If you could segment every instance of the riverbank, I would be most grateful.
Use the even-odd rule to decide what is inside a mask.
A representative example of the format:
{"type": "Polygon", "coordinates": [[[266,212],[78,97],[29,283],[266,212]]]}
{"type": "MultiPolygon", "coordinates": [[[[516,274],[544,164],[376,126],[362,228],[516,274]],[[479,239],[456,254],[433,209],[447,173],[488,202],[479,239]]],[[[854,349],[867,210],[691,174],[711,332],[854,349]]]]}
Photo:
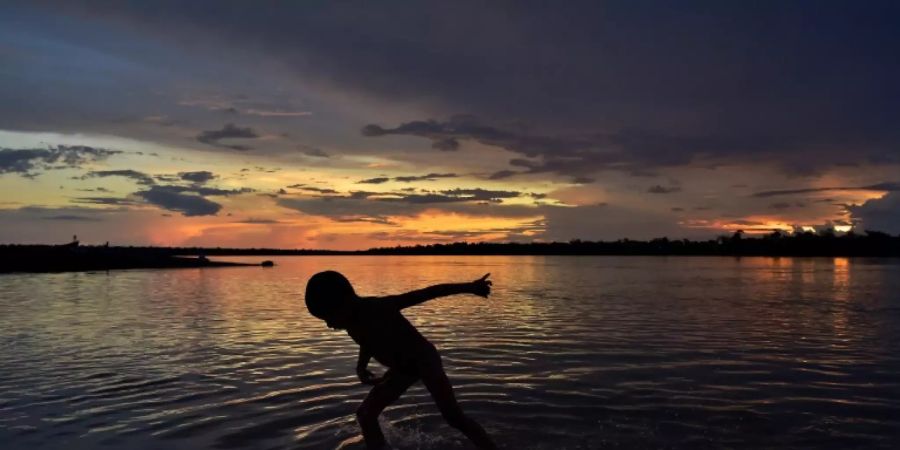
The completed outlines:
{"type": "Polygon", "coordinates": [[[171,249],[159,248],[98,247],[71,245],[60,245],[4,246],[0,248],[0,273],[29,272],[41,273],[47,272],[94,271],[149,268],[158,269],[230,267],[245,266],[258,266],[262,264],[243,263],[211,260],[203,256],[189,257],[176,255],[171,249]]]}

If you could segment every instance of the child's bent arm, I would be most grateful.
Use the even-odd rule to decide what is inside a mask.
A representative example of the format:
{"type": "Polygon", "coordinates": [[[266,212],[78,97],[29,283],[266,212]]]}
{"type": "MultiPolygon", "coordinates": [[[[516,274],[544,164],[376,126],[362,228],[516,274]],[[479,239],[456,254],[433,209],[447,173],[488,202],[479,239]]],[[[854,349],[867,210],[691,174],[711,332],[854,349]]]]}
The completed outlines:
{"type": "Polygon", "coordinates": [[[368,364],[372,356],[370,352],[364,349],[364,347],[360,346],[360,351],[356,367],[356,371],[361,383],[373,385],[380,381],[374,374],[367,369],[368,364]]]}

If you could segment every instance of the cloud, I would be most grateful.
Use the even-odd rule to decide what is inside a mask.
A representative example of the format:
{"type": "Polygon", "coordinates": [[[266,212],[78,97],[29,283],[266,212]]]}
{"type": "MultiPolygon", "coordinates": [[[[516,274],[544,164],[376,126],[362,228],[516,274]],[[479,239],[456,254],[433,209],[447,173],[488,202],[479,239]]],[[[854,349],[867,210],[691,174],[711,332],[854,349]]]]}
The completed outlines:
{"type": "Polygon", "coordinates": [[[149,203],[170,211],[179,212],[188,217],[210,215],[215,215],[221,210],[222,206],[199,195],[186,194],[176,190],[166,189],[170,186],[153,186],[149,190],[136,192],[135,195],[142,198],[149,203]]]}
{"type": "Polygon", "coordinates": [[[51,216],[41,217],[42,220],[67,221],[78,221],[97,222],[102,220],[98,217],[92,216],[87,216],[67,214],[63,214],[51,216]]]}
{"type": "Polygon", "coordinates": [[[622,129],[614,131],[595,131],[587,133],[574,133],[542,134],[526,129],[506,128],[484,123],[473,115],[451,117],[445,121],[431,119],[403,123],[391,129],[373,124],[365,126],[362,130],[363,136],[374,137],[393,135],[404,135],[422,137],[432,141],[432,147],[439,148],[442,142],[474,141],[484,145],[498,147],[523,156],[509,160],[509,165],[525,169],[521,171],[502,170],[491,174],[490,179],[501,179],[520,174],[553,173],[572,177],[578,180],[592,180],[591,175],[602,170],[616,170],[634,174],[642,174],[653,168],[687,165],[698,158],[710,158],[717,155],[740,159],[741,155],[757,153],[777,148],[777,142],[760,136],[742,138],[711,133],[690,135],[635,129],[622,129]]]}
{"type": "Polygon", "coordinates": [[[442,210],[473,215],[494,215],[502,217],[512,217],[533,216],[537,214],[535,208],[517,205],[501,205],[503,199],[531,195],[515,191],[477,189],[456,189],[414,194],[403,192],[377,193],[379,192],[356,191],[340,196],[333,195],[307,198],[280,198],[276,201],[280,206],[300,211],[310,215],[323,216],[339,221],[363,221],[385,223],[390,222],[390,217],[399,216],[411,216],[432,208],[438,207],[442,210]]]}
{"type": "MultiPolygon", "coordinates": [[[[74,233],[83,244],[101,244],[107,241],[116,245],[160,245],[159,241],[154,241],[150,236],[154,234],[154,229],[160,226],[158,212],[149,210],[135,210],[124,208],[100,208],[80,206],[53,207],[32,205],[14,209],[0,209],[0,236],[4,237],[5,243],[38,244],[69,243],[74,233]]],[[[178,244],[170,241],[172,245],[178,244]]]]}
{"type": "Polygon", "coordinates": [[[377,177],[375,178],[364,179],[357,182],[359,184],[381,184],[391,180],[387,177],[377,177]]]}
{"type": "Polygon", "coordinates": [[[443,178],[454,178],[459,176],[453,173],[428,173],[428,174],[416,176],[399,176],[391,178],[387,177],[379,177],[361,180],[357,183],[364,184],[381,184],[393,180],[399,182],[408,183],[418,181],[432,181],[443,178]]]}
{"type": "Polygon", "coordinates": [[[137,192],[132,195],[140,198],[149,203],[170,211],[179,212],[188,217],[197,216],[216,215],[223,207],[219,204],[204,197],[206,196],[231,196],[254,191],[248,188],[229,190],[198,186],[181,186],[169,185],[165,186],[155,185],[146,190],[137,192]]]}
{"type": "Polygon", "coordinates": [[[302,184],[295,184],[286,187],[288,188],[297,189],[309,192],[312,192],[322,194],[336,194],[339,192],[330,188],[323,188],[311,186],[306,186],[302,184]]]}
{"type": "Polygon", "coordinates": [[[488,179],[495,180],[503,179],[511,177],[523,172],[518,172],[510,170],[501,170],[495,172],[488,177],[488,179]]]}
{"type": "Polygon", "coordinates": [[[278,224],[284,222],[272,219],[247,218],[247,219],[236,221],[233,223],[254,224],[278,224]]]}
{"type": "Polygon", "coordinates": [[[151,185],[156,184],[150,175],[131,169],[121,169],[118,170],[91,171],[82,176],[81,179],[104,177],[109,177],[113,176],[129,178],[135,180],[138,184],[147,185],[151,185]]]}
{"type": "MultiPolygon", "coordinates": [[[[498,203],[504,199],[520,197],[526,195],[530,197],[539,198],[541,194],[527,194],[517,191],[489,190],[480,188],[468,189],[457,188],[448,190],[434,191],[421,191],[425,193],[414,194],[408,191],[388,192],[353,191],[344,196],[339,197],[329,196],[328,199],[350,199],[367,200],[381,202],[398,202],[418,204],[437,203],[470,202],[488,201],[498,203]]],[[[324,190],[317,188],[300,188],[308,191],[331,194],[337,192],[332,190],[324,190]]]]}
{"type": "Polygon", "coordinates": [[[178,176],[183,180],[198,184],[204,184],[216,178],[216,175],[209,171],[192,171],[190,172],[179,172],[178,176]]]}
{"type": "Polygon", "coordinates": [[[434,120],[426,121],[414,121],[405,123],[394,128],[387,128],[374,124],[369,124],[362,128],[361,132],[363,136],[372,137],[376,137],[390,135],[408,135],[424,137],[432,140],[432,147],[442,151],[453,151],[458,150],[460,145],[458,139],[460,137],[467,137],[465,130],[454,130],[449,126],[434,120]]]}
{"type": "Polygon", "coordinates": [[[458,175],[454,173],[427,173],[429,174],[418,176],[402,176],[394,177],[394,181],[402,182],[427,181],[433,181],[437,179],[444,178],[451,178],[458,177],[458,175]]]}
{"type": "Polygon", "coordinates": [[[761,198],[790,195],[835,191],[882,191],[889,192],[900,191],[900,183],[894,182],[883,182],[874,184],[862,186],[850,187],[845,186],[833,187],[807,188],[783,190],[775,190],[758,192],[751,195],[754,197],[761,198]]]}
{"type": "MultiPolygon", "coordinates": [[[[32,205],[13,209],[0,210],[0,225],[7,225],[3,221],[18,222],[25,220],[24,225],[28,225],[30,220],[51,221],[71,222],[74,224],[80,222],[102,222],[109,213],[118,212],[114,210],[88,208],[75,206],[57,208],[32,205]]],[[[39,227],[43,226],[31,221],[34,226],[39,227]]]]}
{"type": "MultiPolygon", "coordinates": [[[[140,125],[151,133],[195,137],[202,130],[218,131],[226,121],[257,130],[286,122],[172,106],[172,87],[254,96],[296,93],[311,103],[229,104],[262,111],[316,110],[316,121],[298,120],[290,133],[309,143],[371,156],[412,161],[463,173],[482,161],[485,175],[500,180],[521,174],[536,185],[594,177],[603,184],[584,188],[606,193],[614,206],[619,194],[642,189],[663,180],[637,181],[637,188],[623,189],[619,174],[663,173],[674,167],[736,163],[713,173],[677,203],[686,208],[709,203],[718,209],[759,208],[784,199],[728,201],[729,192],[714,192],[736,181],[772,189],[785,186],[778,174],[754,172],[741,164],[780,165],[798,173],[841,163],[898,162],[900,137],[898,95],[898,30],[892,5],[848,6],[825,1],[811,16],[807,8],[788,2],[765,6],[754,3],[718,2],[664,6],[664,13],[630,3],[579,3],[566,8],[528,3],[501,6],[471,3],[362,6],[352,14],[340,5],[285,4],[274,10],[239,4],[213,9],[169,1],[148,8],[130,1],[102,8],[72,6],[77,0],[33,14],[35,23],[10,18],[11,34],[21,30],[74,54],[69,58],[48,58],[49,52],[14,57],[28,42],[10,42],[11,76],[3,83],[0,119],[5,128],[92,132],[134,137],[134,129],[105,121],[121,110],[133,110],[136,118],[154,114],[202,125],[190,131],[140,125]],[[156,100],[119,94],[152,85],[156,100]],[[425,157],[409,148],[416,144],[435,148],[425,157]],[[371,138],[345,135],[366,125],[371,138]],[[423,26],[433,31],[413,40],[397,37],[413,35],[423,26]],[[199,75],[228,66],[219,79],[199,75]],[[122,101],[96,103],[97,92],[122,101]],[[277,83],[285,73],[297,83],[277,83]],[[493,151],[475,154],[492,141],[493,151]],[[62,75],[66,82],[42,82],[62,75]],[[230,84],[241,77],[255,82],[230,84]],[[737,173],[740,179],[718,182],[737,173]],[[487,165],[500,154],[504,161],[487,165]],[[58,64],[66,70],[47,70],[58,64]]],[[[244,141],[223,138],[215,143],[281,147],[291,168],[301,156],[287,139],[244,141]]],[[[872,172],[843,165],[837,169],[860,185],[882,180],[877,173],[891,173],[891,165],[872,172]]],[[[446,202],[441,192],[429,193],[449,206],[475,202],[446,202]]],[[[666,209],[672,205],[657,202],[643,206],[666,209]]],[[[376,171],[351,180],[378,176],[376,171]]]]}
{"type": "Polygon", "coordinates": [[[377,220],[386,222],[389,216],[405,215],[409,214],[409,210],[402,205],[395,203],[370,201],[363,198],[341,197],[316,197],[312,198],[279,198],[275,201],[279,206],[299,211],[309,215],[322,216],[341,221],[366,221],[377,220]]]}
{"type": "Polygon", "coordinates": [[[547,223],[547,229],[543,239],[555,241],[568,241],[573,239],[592,240],[615,240],[624,238],[637,239],[651,239],[661,237],[680,238],[705,236],[709,231],[691,230],[680,225],[673,213],[649,211],[630,208],[622,205],[602,204],[573,207],[558,207],[550,206],[542,207],[547,223]]]}
{"type": "Polygon", "coordinates": [[[671,193],[680,192],[682,188],[675,186],[677,187],[666,187],[659,185],[655,185],[648,188],[647,192],[657,194],[667,194],[671,193]]]}
{"type": "Polygon", "coordinates": [[[296,117],[311,116],[313,112],[307,111],[295,111],[275,110],[251,109],[240,110],[239,113],[264,117],[296,117]]]}
{"type": "Polygon", "coordinates": [[[170,192],[181,193],[193,193],[198,195],[211,196],[229,196],[255,192],[255,190],[251,188],[229,189],[223,189],[219,188],[193,185],[194,186],[183,186],[169,185],[167,186],[155,186],[170,192]]]}
{"type": "Polygon", "coordinates": [[[861,205],[851,205],[846,208],[851,214],[852,219],[861,223],[861,228],[866,230],[881,231],[896,235],[900,233],[900,192],[895,191],[887,193],[881,198],[869,200],[861,205]]]}
{"type": "MultiPolygon", "coordinates": [[[[789,1],[766,7],[749,1],[658,5],[665,13],[629,2],[611,5],[589,1],[562,8],[543,3],[519,2],[514,5],[484,5],[480,3],[367,5],[350,12],[342,5],[299,2],[263,9],[239,3],[208,13],[217,4],[168,2],[148,8],[135,2],[114,2],[100,10],[74,2],[43,7],[44,19],[31,29],[63,21],[88,30],[128,30],[128,43],[149,41],[166,54],[141,53],[148,65],[186,55],[164,71],[186,78],[233,54],[250,55],[250,64],[233,67],[237,80],[249,66],[260,85],[244,88],[283,95],[282,85],[262,85],[286,71],[316,88],[327,85],[335,99],[364,98],[371,106],[412,104],[407,110],[424,111],[423,119],[462,112],[489,119],[480,131],[467,124],[460,132],[422,119],[393,127],[372,124],[363,129],[369,136],[400,134],[426,137],[437,150],[459,150],[469,141],[492,140],[492,132],[503,146],[524,155],[531,144],[546,148],[533,157],[542,160],[571,145],[600,153],[592,157],[577,155],[589,164],[584,171],[612,168],[641,174],[643,166],[668,167],[703,158],[776,164],[798,173],[842,163],[898,163],[900,107],[893,99],[898,95],[900,32],[890,19],[897,13],[893,3],[848,7],[840,2],[824,2],[811,17],[807,8],[789,1]],[[838,70],[833,61],[844,61],[852,70],[838,70]],[[418,35],[414,41],[396,37],[418,35]],[[204,43],[185,47],[181,42],[204,43]],[[434,32],[420,33],[423,26],[434,32]]],[[[74,92],[86,83],[68,83],[67,96],[50,95],[35,107],[21,108],[23,96],[14,95],[4,116],[25,124],[36,122],[50,101],[69,100],[57,115],[71,118],[98,89],[74,92]]],[[[96,43],[95,33],[73,33],[66,50],[96,43]]],[[[34,96],[25,73],[8,90],[34,96]]],[[[573,172],[577,166],[554,160],[545,173],[573,172]]],[[[262,111],[296,113],[298,109],[280,104],[252,108],[262,111]]],[[[133,47],[123,44],[120,53],[101,46],[113,56],[126,56],[133,47]]],[[[129,78],[115,93],[140,84],[129,78]]],[[[327,98],[329,89],[315,89],[327,98]]]]}
{"type": "Polygon", "coordinates": [[[128,198],[108,197],[78,197],[71,200],[75,203],[88,204],[113,205],[118,206],[129,206],[138,204],[133,200],[128,198]]]}
{"type": "Polygon", "coordinates": [[[308,156],[319,158],[329,158],[330,156],[329,154],[320,148],[302,144],[298,144],[298,149],[308,156]]]}
{"type": "MultiPolygon", "coordinates": [[[[454,116],[446,121],[439,121],[432,119],[407,122],[392,128],[386,128],[373,124],[365,126],[362,130],[363,136],[374,137],[393,135],[405,135],[421,137],[432,140],[435,148],[440,147],[435,143],[463,140],[472,140],[487,145],[496,146],[531,157],[552,153],[571,155],[580,150],[597,145],[593,138],[588,137],[584,138],[536,135],[506,130],[489,125],[482,124],[477,118],[470,116],[454,116]]],[[[458,143],[452,147],[458,148],[458,143]]]]}
{"type": "Polygon", "coordinates": [[[32,177],[38,175],[33,171],[74,168],[78,168],[87,163],[102,161],[113,155],[123,153],[119,151],[84,146],[72,146],[60,145],[55,147],[36,149],[20,149],[0,148],[0,175],[7,173],[15,173],[23,176],[32,177]]]}
{"type": "Polygon", "coordinates": [[[450,190],[439,191],[445,195],[460,199],[477,201],[482,200],[497,200],[507,198],[513,198],[522,196],[523,194],[517,191],[492,190],[488,190],[480,188],[470,189],[463,189],[458,188],[450,190]]]}
{"type": "Polygon", "coordinates": [[[241,151],[246,151],[251,149],[251,147],[235,144],[225,144],[219,141],[226,139],[233,139],[237,138],[246,139],[254,139],[260,137],[251,127],[239,127],[229,123],[219,130],[207,130],[202,132],[196,137],[197,141],[213,146],[241,151]]]}

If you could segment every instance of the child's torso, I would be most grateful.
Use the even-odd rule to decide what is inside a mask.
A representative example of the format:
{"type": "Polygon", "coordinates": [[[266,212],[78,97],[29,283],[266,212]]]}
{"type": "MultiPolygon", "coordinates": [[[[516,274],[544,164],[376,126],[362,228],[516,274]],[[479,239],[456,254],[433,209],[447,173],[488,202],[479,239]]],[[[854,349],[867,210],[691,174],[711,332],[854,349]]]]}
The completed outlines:
{"type": "Polygon", "coordinates": [[[367,301],[357,310],[353,325],[347,328],[347,332],[355,342],[368,351],[378,362],[387,367],[400,370],[414,370],[417,361],[427,353],[436,352],[434,347],[399,311],[383,307],[377,304],[377,300],[367,301]]]}

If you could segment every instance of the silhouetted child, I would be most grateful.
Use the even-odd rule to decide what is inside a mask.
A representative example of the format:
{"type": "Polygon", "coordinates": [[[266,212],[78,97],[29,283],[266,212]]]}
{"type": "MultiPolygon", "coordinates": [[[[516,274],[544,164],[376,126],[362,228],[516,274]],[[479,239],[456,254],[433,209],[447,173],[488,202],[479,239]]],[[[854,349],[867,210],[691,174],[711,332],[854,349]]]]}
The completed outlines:
{"type": "Polygon", "coordinates": [[[359,297],[348,280],[339,272],[328,271],[315,274],[307,284],[305,302],[311,314],[323,320],[333,329],[344,329],[361,348],[356,368],[361,383],[375,385],[356,412],[367,448],[380,449],[385,446],[385,439],[378,423],[378,417],[385,408],[396,400],[413,384],[420,379],[430,392],[442,415],[449,425],[460,430],[479,448],[497,448],[482,427],[463,413],[457,402],[451,385],[443,369],[441,358],[434,346],[401,314],[401,310],[436,298],[458,294],[472,294],[487,298],[490,292],[491,281],[487,280],[489,274],[471,283],[441,284],[403,294],[381,297],[359,297]],[[366,368],[372,357],[390,369],[381,377],[376,377],[366,368]]]}

